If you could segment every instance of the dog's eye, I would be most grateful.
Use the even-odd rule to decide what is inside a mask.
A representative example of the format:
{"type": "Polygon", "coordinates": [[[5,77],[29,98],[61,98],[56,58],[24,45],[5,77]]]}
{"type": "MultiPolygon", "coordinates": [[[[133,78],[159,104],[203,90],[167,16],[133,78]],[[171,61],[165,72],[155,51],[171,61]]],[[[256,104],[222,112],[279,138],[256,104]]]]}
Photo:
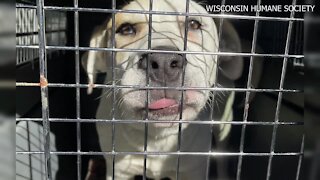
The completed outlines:
{"type": "Polygon", "coordinates": [[[134,25],[129,23],[125,23],[121,25],[120,26],[116,31],[116,33],[120,33],[122,35],[132,35],[136,34],[136,29],[134,25]]]}
{"type": "Polygon", "coordinates": [[[189,29],[193,30],[197,30],[201,29],[202,25],[199,21],[192,19],[191,20],[190,19],[188,23],[189,29]]]}

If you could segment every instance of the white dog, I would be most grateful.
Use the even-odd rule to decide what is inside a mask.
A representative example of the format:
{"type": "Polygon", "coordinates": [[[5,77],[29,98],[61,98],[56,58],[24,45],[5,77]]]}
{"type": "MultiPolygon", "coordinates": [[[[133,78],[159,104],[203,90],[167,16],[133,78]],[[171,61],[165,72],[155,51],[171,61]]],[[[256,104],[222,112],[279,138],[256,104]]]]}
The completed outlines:
{"type": "MultiPolygon", "coordinates": [[[[87,71],[90,87],[87,91],[91,92],[95,82],[95,74],[99,72],[107,72],[107,79],[106,84],[112,84],[113,79],[116,85],[123,87],[115,89],[115,100],[111,88],[102,96],[96,117],[98,119],[112,120],[112,114],[116,120],[127,120],[120,123],[115,123],[114,135],[111,123],[96,123],[101,147],[104,152],[112,152],[114,142],[114,152],[123,152],[115,156],[113,168],[112,156],[105,156],[107,164],[107,180],[112,179],[113,172],[116,180],[129,180],[144,173],[144,161],[146,157],[146,177],[158,180],[165,178],[176,179],[178,154],[170,154],[170,152],[177,152],[179,135],[179,120],[192,121],[211,120],[210,113],[210,91],[203,88],[213,87],[217,80],[216,76],[218,69],[217,56],[191,53],[185,55],[171,52],[172,51],[184,51],[185,26],[188,26],[186,51],[205,52],[218,52],[218,46],[219,42],[217,28],[213,19],[209,17],[189,16],[185,25],[185,16],[165,15],[152,14],[152,31],[150,39],[148,35],[149,29],[149,14],[117,13],[115,17],[115,47],[119,49],[127,49],[148,50],[148,41],[151,40],[151,50],[171,51],[169,52],[146,53],[142,51],[120,51],[115,53],[114,66],[115,75],[112,80],[112,59],[111,52],[101,51],[89,51],[83,58],[83,64],[87,71]],[[152,123],[148,123],[147,134],[145,134],[145,123],[128,123],[128,120],[140,120],[153,121],[152,123]],[[146,87],[167,87],[167,89],[161,88],[148,90],[134,87],[146,87]],[[182,97],[182,91],[172,87],[194,88],[184,91],[182,97]],[[143,153],[145,149],[146,142],[148,154],[145,158],[143,153]]],[[[206,125],[182,123],[181,128],[180,152],[209,152],[211,142],[211,125],[206,125]]],[[[199,180],[206,179],[207,171],[207,156],[186,154],[180,156],[179,178],[183,180],[199,180]]],[[[90,47],[112,47],[112,22],[110,18],[106,23],[97,28],[90,41],[90,47]]],[[[230,63],[232,58],[221,58],[220,67],[225,68],[219,76],[226,82],[230,82],[240,76],[242,69],[242,60],[230,63]]],[[[232,107],[234,96],[234,92],[226,92],[219,102],[219,112],[215,112],[214,119],[221,121],[229,121],[233,120],[232,107]]],[[[153,11],[177,12],[186,13],[186,0],[153,0],[153,11]]],[[[149,0],[134,0],[121,9],[149,11],[149,0]]],[[[226,138],[232,125],[224,124],[214,128],[216,142],[221,142],[226,138]]],[[[241,43],[233,28],[229,24],[224,35],[232,44],[237,51],[241,43]]],[[[189,13],[207,13],[203,7],[194,1],[190,1],[189,13]]],[[[226,42],[220,46],[225,47],[226,42]]]]}

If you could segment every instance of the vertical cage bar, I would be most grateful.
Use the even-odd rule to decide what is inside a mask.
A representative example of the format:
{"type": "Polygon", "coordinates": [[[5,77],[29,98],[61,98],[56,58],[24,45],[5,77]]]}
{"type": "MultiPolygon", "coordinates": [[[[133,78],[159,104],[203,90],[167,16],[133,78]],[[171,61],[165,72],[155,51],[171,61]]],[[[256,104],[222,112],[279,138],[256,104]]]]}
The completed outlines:
{"type": "MultiPolygon", "coordinates": [[[[41,146],[43,143],[41,137],[38,138],[39,144],[39,150],[42,151],[44,150],[42,149],[41,146]]],[[[42,172],[41,175],[41,179],[44,179],[43,166],[40,166],[40,171],[42,172]]],[[[40,126],[37,127],[37,132],[39,135],[42,134],[40,126]]],[[[40,155],[40,163],[43,164],[44,163],[43,160],[43,155],[40,155]]]]}
{"type": "MultiPolygon", "coordinates": [[[[76,9],[76,11],[74,11],[74,29],[75,47],[78,48],[79,48],[79,13],[76,9]]],[[[75,53],[75,75],[76,85],[79,85],[80,83],[80,57],[79,50],[76,50],[75,53]]],[[[81,151],[81,123],[76,121],[77,144],[77,152],[80,153],[81,151]]],[[[80,88],[78,87],[76,87],[76,116],[77,120],[80,120],[80,88]]],[[[78,180],[81,180],[81,163],[82,165],[81,159],[81,155],[78,154],[77,157],[77,174],[78,180]]],[[[78,0],[74,0],[74,7],[77,8],[78,8],[78,0]]]]}
{"type": "Polygon", "coordinates": [[[298,165],[297,167],[296,180],[299,180],[300,176],[301,166],[303,158],[304,147],[305,135],[303,135],[301,143],[300,153],[301,153],[299,157],[298,165]]]}
{"type": "MultiPolygon", "coordinates": [[[[112,102],[112,121],[116,120],[115,119],[115,105],[116,97],[115,90],[116,86],[115,81],[116,77],[115,76],[115,51],[111,51],[112,61],[112,97],[113,95],[112,102]]],[[[112,0],[112,11],[113,9],[112,16],[112,27],[111,43],[112,49],[115,49],[115,35],[116,31],[115,16],[116,2],[116,0],[112,0]]],[[[116,123],[112,122],[112,154],[113,152],[112,159],[112,179],[114,180],[115,178],[115,138],[115,124],[116,123]]]]}
{"type": "MultiPolygon", "coordinates": [[[[147,147],[148,139],[148,123],[145,123],[145,127],[144,142],[144,153],[145,151],[144,160],[143,179],[144,180],[148,179],[147,178],[146,172],[147,164],[147,151],[148,145],[147,147]]],[[[148,25],[148,50],[151,50],[152,46],[152,15],[150,12],[149,16],[148,25]]],[[[150,97],[150,91],[151,90],[147,89],[146,94],[146,115],[145,120],[148,121],[149,115],[149,110],[148,106],[150,97]]],[[[150,86],[149,77],[149,59],[150,57],[148,53],[147,57],[147,61],[146,80],[146,86],[148,87],[150,86]]],[[[153,0],[149,0],[149,11],[152,11],[153,7],[153,0]]]]}
{"type": "MultiPolygon", "coordinates": [[[[185,23],[184,40],[184,45],[183,50],[185,51],[187,50],[188,34],[189,27],[188,26],[189,17],[188,13],[189,13],[190,0],[186,0],[186,13],[185,20],[184,25],[185,23]]],[[[187,63],[186,60],[187,62],[186,54],[183,54],[183,63],[182,80],[181,87],[184,87],[185,81],[185,71],[187,63]]],[[[182,127],[182,123],[179,123],[178,136],[177,152],[180,152],[181,146],[182,133],[181,131],[182,127]]],[[[181,91],[181,95],[180,108],[179,121],[181,121],[182,120],[183,110],[184,92],[185,91],[181,91]]],[[[180,179],[179,175],[180,163],[180,155],[178,155],[177,158],[176,178],[176,180],[178,180],[180,179]]]]}
{"type": "MultiPolygon", "coordinates": [[[[215,96],[215,92],[211,90],[210,97],[212,99],[211,104],[210,115],[211,121],[215,121],[213,115],[214,117],[215,96]]],[[[220,46],[222,33],[222,29],[224,20],[222,17],[219,22],[219,26],[218,37],[219,40],[217,50],[218,48],[218,52],[220,52],[220,46]]],[[[211,135],[209,143],[210,143],[209,148],[209,152],[212,152],[212,138],[214,135],[213,128],[214,126],[212,125],[214,124],[210,125],[210,133],[211,135]]],[[[207,167],[206,171],[207,175],[206,174],[206,179],[209,180],[210,172],[210,157],[212,156],[208,156],[207,159],[207,167]]],[[[215,88],[217,87],[219,72],[218,68],[217,69],[215,75],[216,79],[215,79],[213,87],[215,88]]],[[[221,56],[217,56],[216,65],[218,66],[219,62],[219,57],[221,56]]],[[[222,0],[221,3],[221,5],[225,5],[226,4],[226,0],[222,0]]],[[[221,14],[224,14],[223,10],[222,12],[221,10],[221,14]]]]}
{"type": "MultiPolygon", "coordinates": [[[[269,157],[268,164],[266,179],[266,180],[270,180],[272,168],[272,164],[273,156],[275,148],[276,141],[277,131],[279,125],[277,124],[279,121],[279,117],[282,100],[283,94],[284,93],[280,91],[278,95],[277,106],[276,105],[275,121],[274,119],[275,124],[273,126],[272,138],[271,142],[270,153],[271,153],[269,157]]],[[[288,55],[289,53],[290,47],[290,43],[293,25],[293,21],[291,20],[289,20],[288,30],[287,34],[285,50],[285,55],[288,55]]],[[[284,83],[285,79],[288,61],[288,59],[286,56],[283,60],[282,70],[279,88],[279,90],[283,90],[284,83]]],[[[290,18],[294,18],[295,13],[293,10],[290,14],[290,18]]],[[[292,0],[292,5],[296,5],[296,0],[292,0]]]]}
{"type": "MultiPolygon", "coordinates": [[[[256,51],[256,47],[259,21],[258,19],[255,19],[254,25],[254,29],[252,43],[251,53],[254,54],[256,51]]],[[[245,105],[243,115],[243,121],[246,122],[247,122],[248,118],[248,114],[250,106],[249,102],[250,98],[250,91],[248,91],[246,92],[245,101],[245,105]]],[[[247,89],[251,89],[252,88],[251,85],[253,70],[253,61],[254,57],[252,56],[250,56],[250,60],[248,77],[247,84],[247,89]]],[[[242,153],[243,153],[244,149],[244,145],[246,133],[246,124],[243,124],[242,127],[241,131],[240,144],[239,152],[242,153]]],[[[240,180],[241,178],[241,172],[242,168],[243,156],[241,155],[240,154],[238,158],[237,171],[237,180],[240,180]]],[[[261,2],[261,0],[257,0],[257,6],[260,6],[261,2]]],[[[260,16],[259,15],[259,11],[256,11],[256,17],[260,16]]]]}
{"type": "MultiPolygon", "coordinates": [[[[28,147],[27,149],[30,153],[31,149],[31,144],[30,133],[30,129],[29,122],[26,122],[27,137],[28,147]]],[[[32,160],[32,154],[30,154],[28,159],[29,163],[29,167],[30,179],[33,179],[33,173],[32,169],[33,165],[32,160]]]]}
{"type": "Polygon", "coordinates": [[[40,84],[41,98],[42,116],[44,141],[44,145],[45,167],[45,173],[46,177],[45,178],[46,180],[50,180],[52,179],[51,170],[50,139],[50,132],[49,111],[48,89],[47,73],[46,52],[45,19],[44,4],[44,0],[37,0],[37,15],[38,19],[39,35],[39,62],[40,84]]]}

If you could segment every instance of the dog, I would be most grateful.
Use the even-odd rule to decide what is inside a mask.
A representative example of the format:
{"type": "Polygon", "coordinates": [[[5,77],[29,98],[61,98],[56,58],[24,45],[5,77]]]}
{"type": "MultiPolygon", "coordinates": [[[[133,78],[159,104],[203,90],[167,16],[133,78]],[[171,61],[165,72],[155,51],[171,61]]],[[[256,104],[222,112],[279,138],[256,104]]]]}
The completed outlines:
{"type": "MultiPolygon", "coordinates": [[[[218,56],[210,54],[218,52],[220,45],[220,50],[229,50],[233,52],[239,52],[241,47],[239,38],[231,23],[224,23],[220,42],[216,23],[211,17],[189,16],[186,21],[186,16],[152,14],[152,27],[149,28],[149,14],[121,13],[116,13],[114,25],[110,19],[95,29],[90,42],[90,47],[110,48],[127,49],[115,52],[90,50],[82,58],[82,63],[88,75],[89,86],[88,93],[92,93],[97,73],[106,72],[107,76],[105,84],[119,86],[114,89],[110,88],[102,94],[96,116],[97,119],[103,119],[109,122],[97,122],[96,126],[102,151],[107,152],[124,152],[114,155],[105,155],[107,166],[106,180],[111,180],[113,176],[118,180],[130,180],[145,173],[147,177],[157,180],[165,178],[175,179],[177,174],[184,180],[199,180],[206,179],[207,173],[208,156],[200,155],[190,155],[190,152],[211,152],[212,126],[208,124],[184,123],[188,122],[217,120],[222,121],[232,121],[233,117],[232,105],[235,97],[234,92],[226,92],[221,95],[217,92],[211,92],[205,88],[224,86],[232,86],[234,80],[241,76],[243,63],[241,57],[220,56],[218,62],[218,56]],[[211,115],[212,100],[217,101],[218,110],[211,115]],[[169,153],[178,151],[187,153],[179,155],[169,153]],[[113,118],[119,120],[113,126],[111,122],[113,118]],[[187,51],[208,53],[180,53],[187,51]],[[187,45],[183,42],[187,34],[187,45]],[[147,86],[154,88],[148,89],[143,89],[147,86]],[[184,90],[176,89],[180,87],[186,88],[184,90]],[[113,24],[115,36],[113,40],[113,24]],[[188,32],[184,33],[187,25],[188,32]],[[179,160],[179,169],[176,168],[179,160]],[[180,120],[185,121],[179,125],[180,120]],[[151,33],[149,37],[149,29],[151,29],[151,33]]],[[[165,0],[154,0],[152,11],[161,11],[179,13],[186,13],[186,0],[173,1],[165,0]]],[[[224,142],[230,131],[232,125],[225,123],[213,127],[214,140],[218,144],[224,142]]],[[[134,0],[123,6],[122,10],[130,10],[149,11],[149,0],[134,0]]],[[[190,1],[189,12],[207,14],[206,10],[201,5],[194,1],[190,1]]],[[[89,170],[87,180],[93,172],[89,170]]]]}

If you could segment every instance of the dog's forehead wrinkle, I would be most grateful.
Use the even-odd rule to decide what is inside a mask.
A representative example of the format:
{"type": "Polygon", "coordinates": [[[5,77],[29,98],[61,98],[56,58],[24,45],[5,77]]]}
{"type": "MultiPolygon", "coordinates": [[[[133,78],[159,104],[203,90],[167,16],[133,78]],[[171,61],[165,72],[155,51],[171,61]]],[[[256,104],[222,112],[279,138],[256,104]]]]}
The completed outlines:
{"type": "MultiPolygon", "coordinates": [[[[165,34],[169,34],[172,35],[176,37],[175,39],[178,38],[182,38],[178,40],[180,40],[184,38],[170,31],[166,30],[167,31],[159,31],[155,33],[158,33],[168,38],[168,39],[172,39],[174,38],[170,37],[167,35],[165,34]]],[[[201,44],[197,42],[193,41],[189,39],[188,38],[188,43],[191,43],[195,45],[200,46],[202,51],[206,51],[209,52],[211,51],[203,46],[204,42],[204,40],[203,42],[204,38],[200,38],[202,39],[202,43],[201,44]]],[[[211,35],[210,37],[212,37],[211,35]]],[[[203,56],[205,56],[204,54],[203,56]]]]}
{"type": "MultiPolygon", "coordinates": [[[[167,31],[160,31],[154,32],[152,38],[152,42],[155,42],[155,40],[171,40],[169,41],[173,44],[172,45],[179,49],[181,49],[183,46],[183,38],[175,33],[174,33],[170,31],[166,30],[167,31]],[[176,43],[179,42],[181,43],[176,43]],[[173,36],[175,37],[172,37],[173,36]]],[[[201,44],[197,42],[191,40],[187,40],[189,41],[187,42],[198,46],[201,47],[201,51],[205,51],[210,52],[210,50],[204,47],[202,42],[202,44],[201,44]]],[[[148,39],[144,38],[141,38],[138,40],[134,42],[140,41],[144,41],[145,42],[140,44],[143,44],[142,47],[148,44],[148,39]]],[[[133,44],[133,42],[131,43],[129,43],[124,46],[121,46],[121,48],[123,48],[128,45],[133,44]]],[[[145,37],[148,35],[146,34],[144,37],[145,37]]],[[[152,43],[155,44],[157,43],[152,43]]]]}

